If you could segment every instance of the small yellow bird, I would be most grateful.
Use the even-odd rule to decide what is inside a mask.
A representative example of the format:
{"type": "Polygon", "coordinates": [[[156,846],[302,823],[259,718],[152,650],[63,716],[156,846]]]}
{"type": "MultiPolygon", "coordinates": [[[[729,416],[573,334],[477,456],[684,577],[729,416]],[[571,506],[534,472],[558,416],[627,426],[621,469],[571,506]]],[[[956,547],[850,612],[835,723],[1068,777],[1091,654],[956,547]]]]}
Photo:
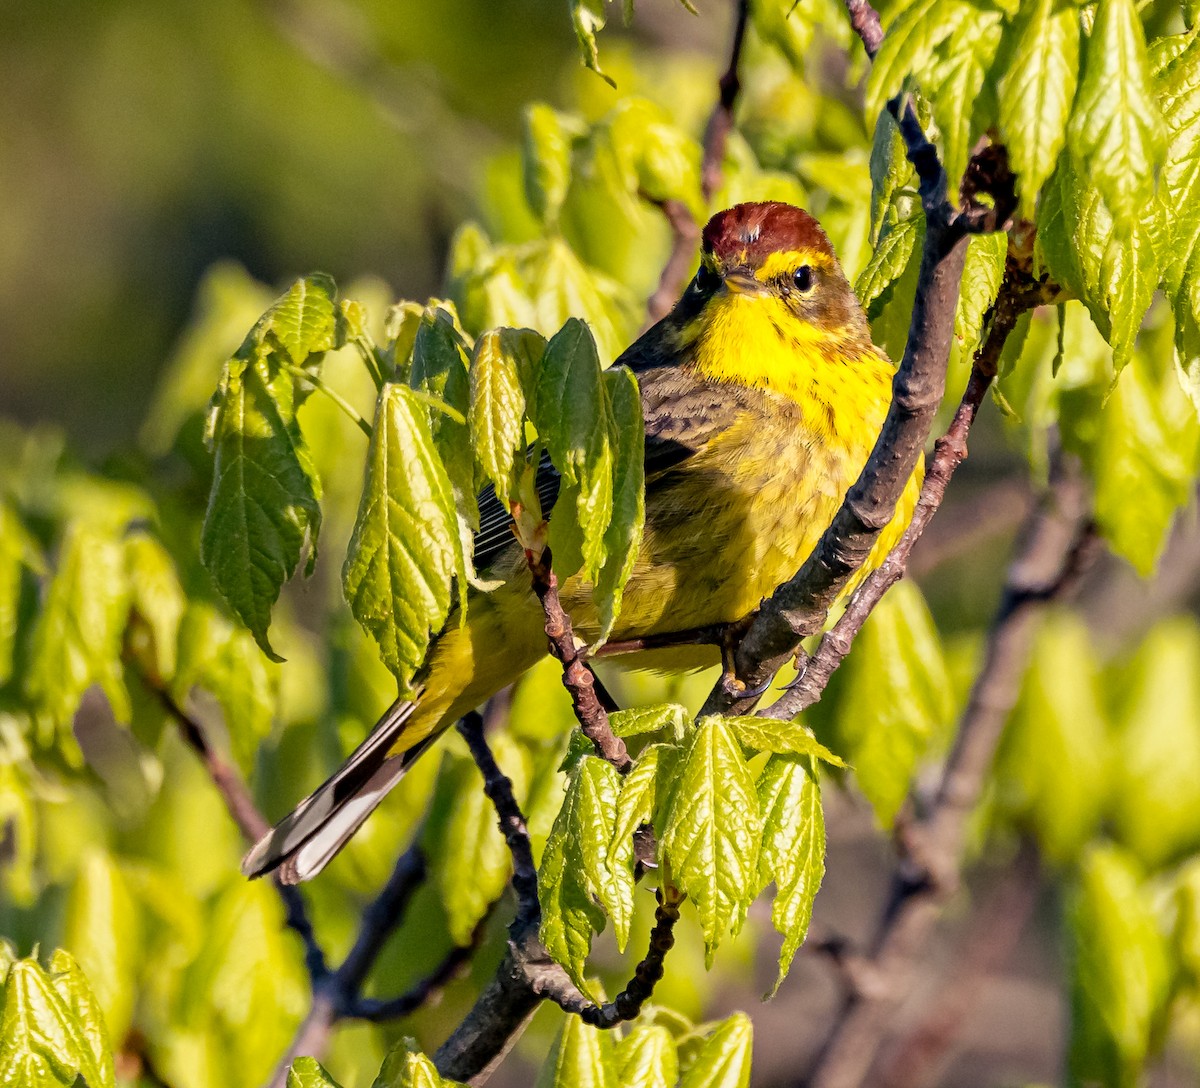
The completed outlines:
{"type": "MultiPolygon", "coordinates": [[[[739,620],[802,566],[868,458],[889,406],[894,365],[871,341],[867,320],[823,230],[809,213],[775,202],[739,204],[714,216],[704,229],[700,269],[672,311],[637,340],[617,361],[637,374],[645,426],[646,516],[644,538],[612,638],[621,641],[739,620]]],[[[395,702],[340,769],[253,847],[242,865],[248,876],[280,869],[284,882],[304,881],[322,870],[419,756],[457,719],[516,679],[548,653],[542,614],[506,509],[490,490],[480,497],[481,527],[475,538],[475,564],[486,579],[503,583],[492,593],[471,592],[465,627],[451,620],[433,643],[418,681],[424,686],[418,699],[395,702]]],[[[579,636],[592,642],[600,630],[589,587],[576,576],[563,584],[561,596],[579,636]]],[[[878,565],[911,519],[922,472],[920,464],[864,569],[878,565]]],[[[653,664],[692,667],[715,661],[714,647],[672,649],[669,663],[659,654],[653,664]]],[[[558,493],[558,478],[547,462],[539,469],[538,486],[547,511],[558,493]]]]}

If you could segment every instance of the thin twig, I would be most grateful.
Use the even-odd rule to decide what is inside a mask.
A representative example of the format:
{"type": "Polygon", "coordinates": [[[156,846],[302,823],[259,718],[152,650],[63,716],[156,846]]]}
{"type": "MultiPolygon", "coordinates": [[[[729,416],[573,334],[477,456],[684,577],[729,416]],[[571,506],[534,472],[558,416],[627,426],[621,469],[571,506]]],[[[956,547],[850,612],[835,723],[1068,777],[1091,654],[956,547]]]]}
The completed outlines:
{"type": "Polygon", "coordinates": [[[551,653],[562,664],[562,681],[570,696],[581,731],[593,744],[598,754],[610,763],[623,775],[633,765],[624,742],[614,734],[608,720],[608,714],[598,695],[596,678],[586,662],[585,654],[576,645],[571,621],[562,605],[549,549],[544,549],[538,558],[527,550],[526,557],[531,574],[533,588],[542,606],[545,617],[545,632],[550,642],[551,653]]]}
{"type": "Polygon", "coordinates": [[[957,731],[956,740],[928,813],[898,837],[903,856],[868,955],[881,985],[849,993],[805,1083],[810,1088],[855,1088],[865,1082],[882,1041],[888,1017],[906,990],[925,941],[939,915],[943,901],[957,888],[966,823],[978,800],[1007,716],[1015,703],[1042,607],[1071,589],[1092,553],[1093,534],[1087,519],[1086,491],[1076,473],[1059,471],[1044,504],[1034,516],[1023,547],[1011,567],[1002,600],[989,636],[985,657],[957,731]]]}
{"type": "MultiPolygon", "coordinates": [[[[723,165],[728,137],[734,125],[733,112],[740,89],[740,62],[748,21],[750,0],[738,0],[728,67],[718,82],[718,99],[706,125],[700,172],[702,201],[707,208],[723,181],[723,165]]],[[[683,291],[701,236],[700,226],[686,204],[678,200],[653,201],[662,211],[672,231],[672,247],[656,288],[647,303],[648,324],[652,324],[668,314],[683,291]]]]}

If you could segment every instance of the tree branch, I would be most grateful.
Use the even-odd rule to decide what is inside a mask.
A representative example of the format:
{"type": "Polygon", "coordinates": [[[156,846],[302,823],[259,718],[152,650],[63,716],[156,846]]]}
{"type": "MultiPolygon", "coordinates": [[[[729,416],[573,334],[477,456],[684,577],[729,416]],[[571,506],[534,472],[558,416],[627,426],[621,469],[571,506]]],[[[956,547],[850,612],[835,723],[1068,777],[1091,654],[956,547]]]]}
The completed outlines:
{"type": "MultiPolygon", "coordinates": [[[[987,148],[975,156],[962,188],[964,208],[979,191],[990,190],[995,206],[978,208],[971,224],[948,203],[946,175],[933,145],[927,140],[911,106],[902,109],[895,99],[889,107],[897,117],[908,154],[918,176],[926,227],[910,329],[904,355],[893,381],[893,396],[882,430],[860,476],[802,568],[763,603],[734,652],[733,666],[709,694],[701,713],[748,713],[778,669],[795,655],[803,639],[821,631],[830,607],[868,556],[893,513],[920,456],[945,386],[945,373],[969,229],[993,229],[1006,221],[1015,205],[1013,182],[1002,148],[987,148]]],[[[869,52],[875,39],[867,23],[879,21],[868,4],[859,4],[851,11],[869,52]]]]}
{"type": "Polygon", "coordinates": [[[1015,702],[1042,607],[1070,590],[1090,556],[1093,537],[1087,518],[1085,490],[1077,475],[1059,470],[1041,509],[1034,515],[1022,550],[1013,562],[987,644],[983,667],[978,675],[929,813],[898,836],[903,856],[868,956],[880,985],[848,995],[806,1081],[810,1088],[853,1088],[865,1082],[882,1041],[887,1019],[906,989],[924,943],[939,914],[942,901],[957,887],[966,821],[978,799],[1005,722],[1015,702]]]}
{"type": "MultiPolygon", "coordinates": [[[[749,0],[738,0],[728,66],[718,83],[718,99],[706,125],[700,170],[701,196],[706,207],[722,184],[724,159],[728,136],[734,126],[733,112],[740,89],[740,61],[749,15],[749,0]]],[[[683,291],[701,236],[701,229],[687,205],[679,200],[652,201],[662,210],[672,230],[672,248],[656,289],[647,302],[648,324],[652,324],[668,314],[683,291]]]]}
{"type": "Polygon", "coordinates": [[[967,456],[967,436],[995,374],[1002,349],[1021,314],[1038,305],[1054,301],[1057,289],[1047,279],[1033,279],[1029,262],[1018,258],[1008,260],[1000,291],[988,317],[988,331],[975,356],[972,371],[959,406],[946,432],[935,443],[912,519],[896,545],[856,591],[838,622],[823,635],[816,651],[808,658],[801,649],[797,654],[799,676],[773,705],[758,712],[763,716],[786,721],[818,702],[831,676],[849,652],[855,637],[880,600],[905,572],[912,549],[943,502],[951,477],[967,456]]]}
{"type": "Polygon", "coordinates": [[[551,552],[546,547],[538,558],[527,550],[526,557],[531,574],[533,589],[542,606],[545,617],[545,632],[550,642],[550,651],[562,665],[562,681],[571,697],[574,710],[582,732],[593,744],[598,754],[624,775],[633,764],[624,742],[614,734],[608,720],[608,714],[597,693],[598,681],[586,662],[585,655],[576,645],[571,620],[562,606],[558,591],[558,580],[552,568],[551,552]]]}

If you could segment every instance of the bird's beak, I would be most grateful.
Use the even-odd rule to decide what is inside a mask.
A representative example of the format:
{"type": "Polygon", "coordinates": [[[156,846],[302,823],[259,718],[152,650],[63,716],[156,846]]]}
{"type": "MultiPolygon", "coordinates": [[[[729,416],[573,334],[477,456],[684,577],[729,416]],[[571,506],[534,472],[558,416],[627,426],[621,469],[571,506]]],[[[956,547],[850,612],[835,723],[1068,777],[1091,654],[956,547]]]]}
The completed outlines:
{"type": "Polygon", "coordinates": [[[723,275],[723,281],[725,286],[730,293],[751,295],[761,293],[763,286],[750,270],[743,268],[736,268],[723,275]]]}

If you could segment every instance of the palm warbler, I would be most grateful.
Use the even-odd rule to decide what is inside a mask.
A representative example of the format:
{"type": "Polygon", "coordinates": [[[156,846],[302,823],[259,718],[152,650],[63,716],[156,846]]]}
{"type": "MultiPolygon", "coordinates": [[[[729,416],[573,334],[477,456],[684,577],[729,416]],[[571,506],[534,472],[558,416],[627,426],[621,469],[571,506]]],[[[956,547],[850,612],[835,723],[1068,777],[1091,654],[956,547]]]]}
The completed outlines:
{"type": "MultiPolygon", "coordinates": [[[[612,638],[623,641],[741,619],[803,564],[864,465],[890,405],[893,364],[871,341],[867,320],[820,225],[804,211],[782,203],[746,203],[716,214],[704,229],[700,269],[670,314],[647,331],[616,361],[633,369],[640,385],[645,426],[646,516],[644,539],[612,638]]],[[[548,652],[541,610],[532,592],[525,560],[510,531],[511,518],[493,493],[480,500],[481,528],[475,539],[475,564],[488,580],[503,583],[492,594],[471,593],[465,627],[451,621],[428,652],[420,699],[394,703],[344,766],[251,849],[242,867],[251,876],[282,867],[281,878],[292,883],[313,877],[336,854],[414,761],[457,718],[515,680],[548,652]]],[[[582,638],[597,637],[599,626],[589,587],[574,577],[563,584],[562,598],[582,638]]],[[[866,568],[880,563],[911,517],[922,470],[918,468],[866,568]]],[[[655,665],[694,667],[716,659],[712,647],[688,647],[655,665]]],[[[558,480],[547,463],[537,481],[547,510],[558,492],[558,480]]]]}

